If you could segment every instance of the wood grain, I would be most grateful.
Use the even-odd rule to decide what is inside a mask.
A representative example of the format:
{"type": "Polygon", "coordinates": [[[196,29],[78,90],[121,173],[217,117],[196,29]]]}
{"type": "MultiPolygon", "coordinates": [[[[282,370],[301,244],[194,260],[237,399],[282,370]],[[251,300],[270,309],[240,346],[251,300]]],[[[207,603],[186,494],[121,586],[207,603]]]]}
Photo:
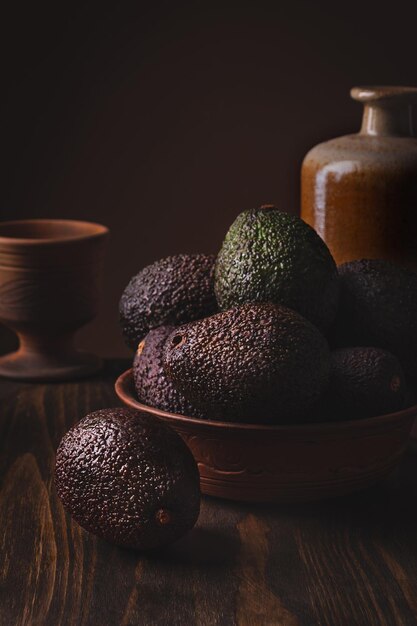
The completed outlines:
{"type": "Polygon", "coordinates": [[[63,433],[77,420],[91,410],[118,404],[113,391],[114,378],[127,364],[111,362],[101,376],[82,382],[48,385],[0,383],[0,626],[62,625],[99,626],[189,626],[392,626],[417,625],[417,454],[410,450],[400,467],[387,481],[368,491],[341,499],[306,505],[278,506],[252,506],[205,498],[197,528],[170,548],[151,554],[141,554],[117,548],[86,533],[65,514],[53,486],[54,452],[63,433]]]}
{"type": "Polygon", "coordinates": [[[237,622],[242,626],[249,626],[253,624],[266,625],[271,622],[271,616],[273,616],[276,624],[284,626],[298,626],[299,622],[296,616],[288,611],[281,600],[270,590],[266,575],[266,567],[269,551],[269,543],[268,539],[269,527],[266,522],[249,513],[238,525],[241,542],[241,547],[239,557],[241,581],[237,601],[237,622]]]}

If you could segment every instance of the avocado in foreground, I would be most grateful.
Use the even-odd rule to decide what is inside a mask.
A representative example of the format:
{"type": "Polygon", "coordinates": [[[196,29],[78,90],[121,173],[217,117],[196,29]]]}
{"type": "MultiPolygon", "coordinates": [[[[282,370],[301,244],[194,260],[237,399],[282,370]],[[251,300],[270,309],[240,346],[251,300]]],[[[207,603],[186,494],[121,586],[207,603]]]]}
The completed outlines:
{"type": "Polygon", "coordinates": [[[388,351],[371,347],[353,347],[333,351],[332,356],[332,365],[328,399],[334,413],[334,419],[357,419],[382,415],[401,410],[405,407],[407,393],[405,379],[401,365],[397,358],[388,351]]]}
{"type": "Polygon", "coordinates": [[[133,363],[133,374],[137,395],[140,402],[149,406],[173,413],[196,417],[204,417],[201,411],[191,404],[167,377],[163,368],[162,358],[165,341],[174,329],[174,326],[162,326],[150,331],[139,345],[133,363]]]}
{"type": "Polygon", "coordinates": [[[257,209],[247,210],[239,215],[229,229],[217,258],[215,270],[215,290],[219,307],[223,310],[250,302],[270,302],[283,305],[296,310],[322,330],[326,330],[332,323],[337,309],[338,293],[338,277],[336,265],[325,243],[313,229],[299,218],[268,205],[257,209]]]}
{"type": "Polygon", "coordinates": [[[313,325],[296,312],[284,307],[271,304],[247,304],[177,328],[171,334],[165,343],[164,356],[164,366],[168,376],[179,390],[204,410],[205,414],[215,419],[261,423],[282,423],[294,421],[316,401],[327,386],[330,367],[330,354],[326,340],[313,325]]]}
{"type": "Polygon", "coordinates": [[[214,292],[214,256],[202,254],[180,254],[162,259],[146,267],[133,277],[122,294],[119,306],[120,322],[123,335],[128,345],[135,350],[149,330],[164,325],[178,325],[213,314],[218,309],[214,292]]]}
{"type": "Polygon", "coordinates": [[[161,547],[178,539],[194,526],[199,515],[200,501],[199,474],[192,454],[179,435],[164,423],[148,415],[127,408],[114,408],[97,411],[88,415],[74,426],[63,438],[57,450],[55,480],[57,492],[65,508],[84,529],[96,535],[121,546],[144,550],[161,547]]]}

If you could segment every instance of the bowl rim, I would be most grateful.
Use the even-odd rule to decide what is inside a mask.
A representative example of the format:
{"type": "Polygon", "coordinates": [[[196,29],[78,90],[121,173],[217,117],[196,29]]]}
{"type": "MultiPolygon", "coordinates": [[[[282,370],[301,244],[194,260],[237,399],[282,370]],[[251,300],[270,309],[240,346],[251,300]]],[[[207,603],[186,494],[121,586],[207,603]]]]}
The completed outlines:
{"type": "Polygon", "coordinates": [[[48,246],[56,244],[63,244],[92,239],[99,237],[107,236],[110,232],[108,227],[97,222],[72,219],[36,218],[29,218],[29,219],[1,221],[0,226],[0,246],[5,247],[28,246],[32,247],[48,246]],[[26,225],[38,225],[45,224],[60,226],[73,225],[81,230],[78,234],[67,236],[55,236],[38,238],[22,237],[13,237],[1,233],[3,227],[26,225]]]}
{"type": "Polygon", "coordinates": [[[403,410],[378,416],[354,420],[349,420],[334,422],[325,422],[298,424],[261,424],[237,422],[229,422],[190,417],[165,411],[142,403],[126,390],[127,383],[133,384],[133,368],[129,368],[119,375],[115,382],[115,391],[119,399],[126,403],[130,406],[154,415],[180,423],[219,429],[273,432],[280,432],[285,433],[301,431],[321,431],[325,428],[329,430],[343,430],[347,428],[365,428],[398,421],[408,417],[417,416],[417,403],[403,410]]]}

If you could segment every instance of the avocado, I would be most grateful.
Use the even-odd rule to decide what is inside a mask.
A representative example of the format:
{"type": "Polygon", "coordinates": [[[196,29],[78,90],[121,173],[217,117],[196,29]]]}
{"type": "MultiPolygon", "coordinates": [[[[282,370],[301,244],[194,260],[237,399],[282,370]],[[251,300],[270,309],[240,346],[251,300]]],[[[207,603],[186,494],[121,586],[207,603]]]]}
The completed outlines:
{"type": "Polygon", "coordinates": [[[125,408],[111,408],[94,412],[88,415],[67,432],[59,445],[56,456],[55,484],[57,492],[65,508],[84,529],[98,536],[121,546],[144,550],[160,547],[176,540],[193,527],[199,515],[200,501],[199,474],[192,454],[179,435],[160,420],[134,410],[125,408]]]}
{"type": "Polygon", "coordinates": [[[130,347],[136,350],[139,343],[145,336],[149,330],[164,325],[177,325],[210,315],[218,310],[214,292],[214,256],[202,254],[180,254],[162,259],[146,267],[133,277],[122,294],[119,306],[120,322],[125,340],[130,347]]]}
{"type": "Polygon", "coordinates": [[[204,409],[205,414],[215,419],[261,423],[280,423],[294,421],[298,415],[314,403],[327,385],[330,367],[330,354],[326,340],[313,325],[296,312],[282,306],[267,303],[263,304],[246,304],[176,328],[167,339],[164,350],[164,367],[168,376],[182,393],[204,409]]]}
{"type": "Polygon", "coordinates": [[[284,305],[297,311],[324,331],[330,326],[336,313],[338,297],[338,277],[336,265],[325,243],[313,229],[298,217],[279,210],[270,204],[256,209],[246,210],[239,215],[229,229],[217,258],[215,269],[215,292],[220,309],[225,310],[234,306],[250,302],[271,302],[284,305]]]}
{"type": "Polygon", "coordinates": [[[139,345],[133,364],[133,375],[138,399],[145,404],[162,410],[187,416],[203,417],[201,410],[192,405],[174,386],[167,377],[163,368],[162,357],[165,341],[174,329],[174,326],[162,326],[150,331],[139,345]]]}
{"type": "Polygon", "coordinates": [[[340,298],[338,314],[329,339],[333,347],[340,347],[364,345],[380,347],[393,353],[398,357],[405,369],[406,363],[413,360],[417,351],[417,276],[414,272],[384,260],[363,259],[343,264],[339,267],[340,283],[340,298]]]}
{"type": "Polygon", "coordinates": [[[335,415],[345,419],[356,419],[376,416],[398,411],[404,408],[407,395],[404,373],[398,359],[388,351],[373,347],[352,347],[337,350],[332,352],[331,359],[332,363],[329,390],[329,403],[335,415]]]}

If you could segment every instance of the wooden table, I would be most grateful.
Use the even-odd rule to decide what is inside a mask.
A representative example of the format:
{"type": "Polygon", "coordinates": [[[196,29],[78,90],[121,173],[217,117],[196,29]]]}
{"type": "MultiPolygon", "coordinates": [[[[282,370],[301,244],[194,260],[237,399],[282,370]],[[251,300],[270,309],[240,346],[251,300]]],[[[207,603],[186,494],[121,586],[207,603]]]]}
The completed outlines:
{"type": "Polygon", "coordinates": [[[185,538],[167,550],[149,556],[121,549],[87,534],[65,514],[53,487],[54,452],[63,433],[78,419],[93,410],[118,404],[113,389],[114,378],[127,364],[111,362],[100,376],[83,382],[39,385],[1,381],[0,452],[0,626],[38,625],[160,625],[245,626],[282,625],[377,626],[417,624],[417,454],[410,450],[399,469],[387,481],[371,490],[338,500],[295,506],[254,506],[204,498],[198,526],[185,538]]]}

